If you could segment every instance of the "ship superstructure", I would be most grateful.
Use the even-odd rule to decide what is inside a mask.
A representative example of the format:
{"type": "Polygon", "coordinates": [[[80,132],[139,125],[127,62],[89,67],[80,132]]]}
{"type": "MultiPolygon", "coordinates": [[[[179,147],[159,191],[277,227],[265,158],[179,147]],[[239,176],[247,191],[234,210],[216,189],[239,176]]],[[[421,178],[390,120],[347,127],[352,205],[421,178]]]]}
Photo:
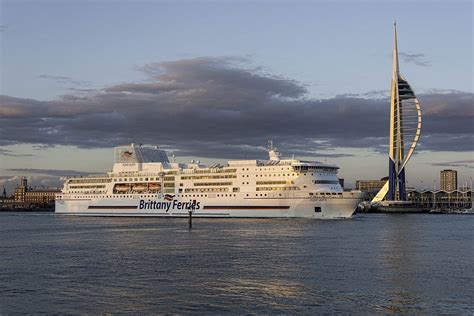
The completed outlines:
{"type": "Polygon", "coordinates": [[[195,217],[296,217],[321,218],[344,218],[352,216],[363,195],[358,191],[344,192],[337,177],[338,167],[330,164],[292,159],[282,159],[280,154],[271,143],[268,160],[232,160],[223,165],[217,163],[209,166],[201,165],[199,161],[188,163],[170,162],[165,151],[155,147],[132,144],[128,146],[115,147],[114,152],[115,162],[112,170],[106,174],[66,178],[62,192],[56,196],[56,213],[66,214],[106,216],[187,216],[190,210],[195,217]]]}

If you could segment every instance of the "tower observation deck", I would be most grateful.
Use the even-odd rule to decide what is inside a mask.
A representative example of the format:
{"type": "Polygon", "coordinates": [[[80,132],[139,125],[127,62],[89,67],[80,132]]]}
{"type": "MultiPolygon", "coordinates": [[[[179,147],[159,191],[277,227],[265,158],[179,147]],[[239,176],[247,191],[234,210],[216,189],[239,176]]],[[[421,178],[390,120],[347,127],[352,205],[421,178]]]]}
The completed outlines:
{"type": "Polygon", "coordinates": [[[421,130],[421,111],[419,101],[406,79],[400,74],[399,67],[396,25],[394,22],[394,43],[392,73],[390,103],[390,126],[389,149],[389,179],[371,202],[380,202],[385,198],[391,201],[406,201],[406,191],[405,168],[417,145],[420,138],[421,130]]]}

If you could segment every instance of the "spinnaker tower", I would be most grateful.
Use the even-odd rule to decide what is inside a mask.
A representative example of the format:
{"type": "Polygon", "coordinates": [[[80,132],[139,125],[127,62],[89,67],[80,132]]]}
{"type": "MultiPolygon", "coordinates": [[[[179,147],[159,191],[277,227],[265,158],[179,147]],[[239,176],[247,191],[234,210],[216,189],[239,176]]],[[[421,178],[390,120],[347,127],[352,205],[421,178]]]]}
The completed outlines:
{"type": "Polygon", "coordinates": [[[397,40],[396,23],[394,23],[394,43],[392,73],[390,103],[390,127],[389,150],[389,179],[371,202],[380,202],[385,198],[390,201],[406,201],[406,191],[405,168],[419,141],[421,132],[421,111],[419,101],[410,85],[404,77],[400,74],[399,67],[397,40]]]}

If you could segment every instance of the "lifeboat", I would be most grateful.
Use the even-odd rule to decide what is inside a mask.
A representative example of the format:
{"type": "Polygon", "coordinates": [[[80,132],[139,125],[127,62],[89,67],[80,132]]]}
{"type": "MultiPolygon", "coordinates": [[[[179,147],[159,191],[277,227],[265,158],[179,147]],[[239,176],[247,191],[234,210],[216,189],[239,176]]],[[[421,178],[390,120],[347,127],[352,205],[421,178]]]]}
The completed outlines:
{"type": "Polygon", "coordinates": [[[121,192],[125,192],[129,190],[129,189],[128,185],[117,185],[115,188],[115,190],[121,192]]]}
{"type": "Polygon", "coordinates": [[[146,184],[140,183],[136,184],[135,183],[132,187],[132,190],[137,191],[143,191],[147,189],[147,188],[146,184]]]}
{"type": "Polygon", "coordinates": [[[161,188],[161,184],[157,183],[149,183],[148,186],[149,189],[152,190],[157,190],[161,188]]]}

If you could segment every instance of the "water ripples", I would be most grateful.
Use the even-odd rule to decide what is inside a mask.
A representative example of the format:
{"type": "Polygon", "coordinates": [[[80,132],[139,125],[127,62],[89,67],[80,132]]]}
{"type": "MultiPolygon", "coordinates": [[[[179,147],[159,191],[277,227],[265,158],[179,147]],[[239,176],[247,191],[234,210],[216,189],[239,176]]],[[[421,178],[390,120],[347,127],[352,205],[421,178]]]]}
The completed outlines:
{"type": "Polygon", "coordinates": [[[193,230],[188,230],[186,219],[128,218],[90,218],[56,216],[51,214],[11,214],[0,214],[0,314],[23,313],[73,314],[82,313],[189,313],[248,314],[381,313],[472,314],[474,297],[472,292],[474,257],[472,231],[474,217],[434,216],[420,214],[405,216],[364,215],[351,220],[334,221],[254,219],[194,219],[193,230]]]}

